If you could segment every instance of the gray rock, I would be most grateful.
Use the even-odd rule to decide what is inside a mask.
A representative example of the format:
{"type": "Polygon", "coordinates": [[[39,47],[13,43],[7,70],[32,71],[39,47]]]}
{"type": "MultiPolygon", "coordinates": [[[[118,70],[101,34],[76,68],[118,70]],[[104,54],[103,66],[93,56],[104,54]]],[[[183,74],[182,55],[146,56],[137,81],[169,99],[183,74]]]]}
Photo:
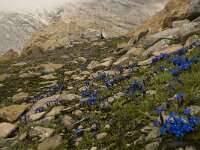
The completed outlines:
{"type": "Polygon", "coordinates": [[[47,80],[50,80],[58,78],[52,74],[49,74],[47,75],[40,76],[40,78],[47,80]]]}
{"type": "Polygon", "coordinates": [[[29,133],[29,135],[28,133],[29,137],[33,140],[31,141],[38,141],[39,139],[40,142],[43,141],[48,138],[53,134],[54,130],[55,129],[41,127],[39,126],[32,128],[29,133]]]}
{"type": "Polygon", "coordinates": [[[54,107],[47,115],[46,113],[46,117],[53,116],[60,114],[60,111],[64,109],[64,106],[56,106],[58,107],[54,107]]]}
{"type": "Polygon", "coordinates": [[[134,145],[143,144],[144,144],[145,140],[146,137],[143,135],[141,135],[135,142],[134,140],[134,145]]]}
{"type": "Polygon", "coordinates": [[[105,132],[101,133],[96,135],[98,136],[96,136],[97,140],[101,140],[107,137],[108,134],[105,132]]]}
{"type": "Polygon", "coordinates": [[[93,61],[87,66],[88,67],[86,68],[91,70],[97,68],[99,66],[99,62],[97,61],[93,61]]]}
{"type": "Polygon", "coordinates": [[[200,1],[198,0],[192,0],[192,3],[190,4],[186,14],[186,18],[190,19],[188,20],[193,20],[200,16],[200,1]]]}
{"type": "Polygon", "coordinates": [[[73,127],[73,118],[70,116],[66,115],[62,118],[62,122],[67,129],[72,129],[73,127]]]}
{"type": "Polygon", "coordinates": [[[1,139],[0,142],[0,148],[9,147],[10,147],[12,143],[17,139],[15,138],[8,138],[6,139],[1,139]]]}
{"type": "Polygon", "coordinates": [[[45,112],[40,112],[42,113],[38,113],[29,115],[29,120],[31,121],[35,121],[40,119],[47,113],[45,112]]]}
{"type": "Polygon", "coordinates": [[[174,28],[170,29],[167,29],[163,31],[157,33],[148,37],[147,38],[144,42],[143,47],[145,48],[143,49],[147,49],[151,46],[152,46],[159,41],[163,39],[171,39],[179,37],[179,28],[174,28]]]}
{"type": "Polygon", "coordinates": [[[69,103],[79,101],[81,98],[81,96],[74,94],[61,94],[58,99],[60,100],[60,103],[65,105],[69,103]]]}
{"type": "Polygon", "coordinates": [[[41,75],[40,73],[36,73],[31,72],[27,73],[23,73],[18,77],[23,78],[34,78],[41,75]]]}
{"type": "Polygon", "coordinates": [[[7,74],[4,74],[0,75],[0,82],[1,82],[5,80],[11,76],[12,75],[7,74]]]}
{"type": "Polygon", "coordinates": [[[27,99],[29,95],[28,93],[21,92],[17,94],[12,97],[13,104],[14,103],[18,103],[19,102],[20,103],[27,99]]]}
{"type": "Polygon", "coordinates": [[[178,20],[173,22],[172,25],[173,28],[179,28],[184,26],[184,24],[190,23],[190,20],[186,19],[184,20],[178,20]]]}
{"type": "Polygon", "coordinates": [[[129,57],[122,57],[118,59],[114,64],[115,66],[120,65],[128,65],[129,63],[132,59],[129,57]]]}
{"type": "Polygon", "coordinates": [[[197,115],[195,114],[200,113],[200,106],[191,106],[189,107],[191,111],[191,115],[197,115]]]}
{"type": "Polygon", "coordinates": [[[154,128],[148,135],[145,140],[148,141],[150,141],[159,137],[160,135],[160,129],[158,128],[154,128]]]}
{"type": "Polygon", "coordinates": [[[55,136],[51,138],[46,140],[39,144],[37,149],[40,150],[54,150],[58,148],[62,143],[63,140],[62,137],[57,135],[58,136],[55,136]]]}
{"type": "Polygon", "coordinates": [[[188,24],[185,24],[183,28],[180,28],[180,32],[181,42],[182,45],[186,45],[185,44],[189,37],[193,36],[194,35],[199,35],[200,33],[200,22],[192,22],[188,24]]]}
{"type": "Polygon", "coordinates": [[[43,68],[45,69],[40,72],[44,75],[46,75],[52,73],[56,72],[55,71],[55,69],[53,68],[43,68]]]}
{"type": "Polygon", "coordinates": [[[103,38],[102,33],[101,31],[92,29],[89,29],[85,31],[81,36],[81,38],[82,38],[89,40],[93,40],[91,41],[95,40],[98,40],[103,38]]]}
{"type": "Polygon", "coordinates": [[[0,139],[8,137],[16,127],[16,125],[10,123],[2,122],[4,123],[0,123],[0,139]]]}
{"type": "Polygon", "coordinates": [[[145,150],[158,150],[159,144],[159,142],[155,142],[151,143],[146,146],[145,145],[145,150]]]}
{"type": "Polygon", "coordinates": [[[139,62],[138,65],[141,66],[146,66],[152,63],[152,58],[149,59],[144,61],[139,62]]]}

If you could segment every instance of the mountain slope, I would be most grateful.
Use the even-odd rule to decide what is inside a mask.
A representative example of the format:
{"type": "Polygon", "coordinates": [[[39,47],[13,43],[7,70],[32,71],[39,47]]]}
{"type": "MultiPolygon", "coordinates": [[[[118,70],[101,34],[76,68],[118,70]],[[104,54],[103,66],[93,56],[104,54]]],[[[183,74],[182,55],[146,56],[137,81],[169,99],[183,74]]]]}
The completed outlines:
{"type": "Polygon", "coordinates": [[[23,46],[24,44],[27,40],[32,34],[34,32],[41,27],[47,25],[51,22],[56,21],[56,20],[61,17],[59,15],[61,10],[57,9],[53,11],[49,11],[42,9],[38,9],[32,12],[0,12],[0,39],[0,53],[4,52],[11,48],[15,50],[20,50],[23,46]]]}
{"type": "Polygon", "coordinates": [[[94,0],[92,1],[83,1],[79,3],[74,3],[64,6],[61,19],[59,21],[52,24],[48,26],[43,28],[35,33],[33,35],[30,39],[26,44],[24,48],[23,53],[27,53],[27,51],[31,51],[31,47],[35,46],[40,47],[44,50],[48,50],[54,48],[55,46],[55,41],[60,41],[56,45],[59,46],[67,46],[71,42],[82,41],[80,38],[81,34],[87,29],[96,29],[106,33],[110,37],[115,37],[126,33],[133,28],[134,28],[141,24],[141,22],[145,20],[163,7],[166,1],[164,0],[159,0],[155,2],[151,0],[152,1],[141,1],[133,0],[135,1],[129,0],[122,1],[116,0],[108,0],[98,1],[94,0]],[[61,24],[63,25],[63,29],[61,29],[61,24]],[[38,40],[42,38],[45,40],[38,40]],[[62,32],[59,31],[62,30],[62,32]]]}

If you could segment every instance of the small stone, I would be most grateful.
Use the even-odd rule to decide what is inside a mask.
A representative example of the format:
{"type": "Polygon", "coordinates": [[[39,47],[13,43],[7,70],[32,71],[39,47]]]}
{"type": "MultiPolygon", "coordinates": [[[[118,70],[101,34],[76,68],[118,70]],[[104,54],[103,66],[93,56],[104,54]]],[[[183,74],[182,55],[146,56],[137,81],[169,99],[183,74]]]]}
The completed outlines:
{"type": "Polygon", "coordinates": [[[62,143],[62,141],[63,141],[61,136],[55,136],[51,138],[46,140],[39,144],[37,149],[40,150],[53,150],[58,148],[62,143]]]}
{"type": "Polygon", "coordinates": [[[97,147],[93,147],[89,150],[97,150],[97,147]]]}
{"type": "Polygon", "coordinates": [[[120,58],[114,63],[112,64],[116,66],[119,65],[128,65],[129,63],[132,59],[129,57],[124,57],[124,56],[120,58]]]}
{"type": "Polygon", "coordinates": [[[72,112],[73,115],[80,116],[82,115],[82,111],[80,110],[74,110],[76,111],[72,112]]]}
{"type": "Polygon", "coordinates": [[[11,76],[12,75],[7,74],[4,74],[0,75],[0,82],[1,82],[5,80],[11,76]]]}
{"type": "Polygon", "coordinates": [[[148,135],[145,140],[148,141],[150,141],[159,137],[160,137],[160,129],[158,128],[154,128],[148,135]]]}
{"type": "Polygon", "coordinates": [[[135,142],[134,140],[134,145],[143,144],[144,144],[145,140],[146,137],[143,135],[141,135],[135,142]]]}
{"type": "Polygon", "coordinates": [[[48,74],[50,75],[44,75],[39,78],[41,78],[46,80],[50,80],[58,78],[56,77],[52,74],[48,74]]]}
{"type": "Polygon", "coordinates": [[[154,90],[150,90],[145,93],[151,95],[155,96],[157,94],[158,93],[154,90]]]}
{"type": "Polygon", "coordinates": [[[16,127],[16,125],[10,123],[2,122],[4,123],[0,123],[0,139],[3,138],[5,138],[9,136],[16,127]]]}
{"type": "Polygon", "coordinates": [[[200,113],[200,106],[191,106],[189,107],[191,111],[191,115],[197,115],[195,114],[200,113]]]}
{"type": "Polygon", "coordinates": [[[106,137],[108,134],[104,132],[104,133],[97,134],[96,138],[98,139],[96,140],[101,140],[105,138],[106,138],[106,137]]]}
{"type": "Polygon", "coordinates": [[[39,127],[34,127],[34,128],[30,130],[29,135],[30,138],[34,141],[38,141],[39,139],[40,142],[43,141],[48,138],[53,134],[54,130],[55,129],[47,128],[46,128],[38,126],[39,127]]]}
{"type": "Polygon", "coordinates": [[[106,124],[104,128],[106,129],[110,129],[111,128],[110,124],[107,124],[107,126],[106,124]]]}
{"type": "Polygon", "coordinates": [[[145,145],[145,150],[158,150],[159,144],[158,142],[154,142],[149,144],[146,146],[145,145]]]}
{"type": "Polygon", "coordinates": [[[23,133],[22,135],[20,135],[18,139],[20,140],[18,141],[24,141],[27,137],[27,132],[23,133]]]}
{"type": "Polygon", "coordinates": [[[73,118],[70,116],[66,115],[62,118],[62,122],[67,129],[72,129],[73,127],[73,118]]]}
{"type": "Polygon", "coordinates": [[[141,66],[146,66],[152,63],[152,58],[149,59],[144,61],[139,62],[138,65],[141,66]]]}

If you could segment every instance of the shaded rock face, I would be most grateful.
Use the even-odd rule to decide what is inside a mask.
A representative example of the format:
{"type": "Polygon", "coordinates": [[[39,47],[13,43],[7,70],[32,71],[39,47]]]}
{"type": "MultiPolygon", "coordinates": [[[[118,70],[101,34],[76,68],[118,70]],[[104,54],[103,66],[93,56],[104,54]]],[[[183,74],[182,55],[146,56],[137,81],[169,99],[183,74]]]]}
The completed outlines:
{"type": "Polygon", "coordinates": [[[191,19],[189,20],[193,20],[200,16],[200,1],[198,0],[193,0],[191,4],[188,9],[186,18],[191,19]]]}

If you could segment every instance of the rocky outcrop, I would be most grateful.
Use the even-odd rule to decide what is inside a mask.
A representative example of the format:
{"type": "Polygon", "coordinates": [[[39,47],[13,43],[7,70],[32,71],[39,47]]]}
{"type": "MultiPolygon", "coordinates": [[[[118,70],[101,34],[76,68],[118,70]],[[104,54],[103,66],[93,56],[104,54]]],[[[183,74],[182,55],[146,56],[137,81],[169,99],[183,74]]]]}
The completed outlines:
{"type": "Polygon", "coordinates": [[[14,49],[9,49],[6,53],[1,56],[0,57],[0,61],[4,61],[12,59],[18,57],[18,53],[13,50],[14,49]]]}
{"type": "Polygon", "coordinates": [[[166,28],[168,27],[172,27],[172,22],[178,20],[182,20],[186,18],[187,13],[189,5],[190,4],[192,0],[187,0],[181,1],[183,0],[179,0],[173,1],[175,0],[170,0],[166,5],[164,9],[157,13],[149,19],[147,21],[146,20],[142,26],[133,31],[128,33],[127,35],[130,36],[136,37],[142,32],[149,30],[148,35],[151,35],[161,31],[166,28]]]}

